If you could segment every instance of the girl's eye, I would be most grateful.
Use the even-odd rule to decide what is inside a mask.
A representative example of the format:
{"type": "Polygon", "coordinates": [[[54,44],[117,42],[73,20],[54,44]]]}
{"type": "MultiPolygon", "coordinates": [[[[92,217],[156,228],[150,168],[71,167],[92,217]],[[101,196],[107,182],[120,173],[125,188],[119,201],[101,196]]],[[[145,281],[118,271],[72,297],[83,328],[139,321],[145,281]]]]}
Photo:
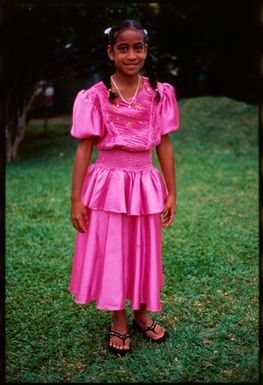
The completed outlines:
{"type": "MultiPolygon", "coordinates": [[[[143,50],[143,46],[141,45],[139,46],[135,46],[134,49],[136,52],[142,52],[143,50]]],[[[124,46],[120,46],[122,47],[118,47],[118,50],[123,53],[126,52],[127,52],[128,48],[124,46]]]]}

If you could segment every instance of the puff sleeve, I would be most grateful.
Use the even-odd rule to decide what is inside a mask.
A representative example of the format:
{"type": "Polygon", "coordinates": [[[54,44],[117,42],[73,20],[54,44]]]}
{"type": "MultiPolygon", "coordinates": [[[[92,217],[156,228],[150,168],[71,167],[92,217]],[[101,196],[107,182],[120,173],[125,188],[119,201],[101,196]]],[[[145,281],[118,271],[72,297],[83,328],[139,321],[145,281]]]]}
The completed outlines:
{"type": "Polygon", "coordinates": [[[159,120],[161,136],[177,130],[179,127],[179,111],[177,102],[174,89],[172,85],[168,83],[163,83],[163,93],[161,102],[162,104],[160,110],[160,122],[159,120]]]}
{"type": "Polygon", "coordinates": [[[88,90],[80,90],[76,97],[73,105],[72,124],[70,134],[74,137],[81,139],[82,138],[87,138],[93,136],[104,137],[104,124],[100,106],[98,96],[95,92],[88,89],[88,90]]]}

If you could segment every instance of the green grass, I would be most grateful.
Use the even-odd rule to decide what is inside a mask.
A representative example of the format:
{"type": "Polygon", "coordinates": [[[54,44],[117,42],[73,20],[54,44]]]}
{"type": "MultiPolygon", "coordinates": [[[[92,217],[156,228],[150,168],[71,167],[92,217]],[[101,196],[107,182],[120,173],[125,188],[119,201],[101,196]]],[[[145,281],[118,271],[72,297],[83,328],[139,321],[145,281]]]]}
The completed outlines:
{"type": "MultiPolygon", "coordinates": [[[[82,306],[74,304],[72,296],[68,292],[75,232],[71,226],[69,217],[70,203],[69,199],[74,152],[77,142],[68,135],[70,122],[50,125],[48,135],[43,135],[41,123],[33,121],[29,127],[26,139],[21,148],[20,161],[7,166],[6,248],[6,382],[163,382],[258,382],[258,173],[257,108],[228,98],[207,96],[180,101],[181,129],[171,135],[176,157],[178,201],[177,214],[172,226],[163,230],[163,258],[165,285],[162,290],[163,312],[152,315],[168,329],[171,338],[163,345],[152,345],[131,329],[133,354],[122,358],[109,354],[106,345],[106,334],[111,318],[111,313],[96,310],[94,303],[82,306]]],[[[127,302],[127,309],[130,320],[132,315],[127,302]]],[[[157,158],[154,152],[154,163],[158,167],[157,158]]]]}

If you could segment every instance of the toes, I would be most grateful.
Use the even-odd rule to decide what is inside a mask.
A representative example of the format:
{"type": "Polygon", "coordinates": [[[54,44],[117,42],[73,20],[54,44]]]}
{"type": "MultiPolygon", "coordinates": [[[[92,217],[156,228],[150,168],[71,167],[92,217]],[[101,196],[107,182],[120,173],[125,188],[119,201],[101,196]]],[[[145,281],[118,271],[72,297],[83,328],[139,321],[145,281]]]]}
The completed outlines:
{"type": "Polygon", "coordinates": [[[160,336],[158,332],[158,334],[152,333],[151,336],[153,339],[157,340],[162,337],[161,336],[161,334],[160,336]]]}
{"type": "Polygon", "coordinates": [[[126,340],[124,345],[124,349],[127,350],[130,348],[130,340],[126,340]]]}
{"type": "Polygon", "coordinates": [[[109,342],[109,345],[114,348],[120,350],[129,350],[130,348],[130,339],[121,340],[117,337],[112,337],[109,342]]]}
{"type": "Polygon", "coordinates": [[[156,332],[151,331],[147,332],[149,337],[155,340],[157,340],[163,337],[165,333],[165,329],[158,325],[157,324],[155,331],[156,332]]]}
{"type": "Polygon", "coordinates": [[[117,343],[115,343],[115,348],[120,349],[120,345],[117,343]]]}
{"type": "Polygon", "coordinates": [[[165,329],[159,325],[157,325],[156,330],[157,333],[159,337],[162,337],[164,335],[165,331],[165,329]]]}
{"type": "Polygon", "coordinates": [[[123,345],[121,343],[120,344],[118,340],[118,342],[114,340],[113,341],[109,341],[111,342],[109,343],[111,347],[112,346],[114,348],[119,349],[123,349],[123,345]]]}

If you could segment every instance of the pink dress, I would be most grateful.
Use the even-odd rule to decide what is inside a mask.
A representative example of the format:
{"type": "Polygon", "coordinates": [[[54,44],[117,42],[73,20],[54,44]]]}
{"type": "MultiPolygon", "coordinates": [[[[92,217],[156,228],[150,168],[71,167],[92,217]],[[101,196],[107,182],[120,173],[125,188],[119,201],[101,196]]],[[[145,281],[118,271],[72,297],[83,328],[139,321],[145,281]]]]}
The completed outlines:
{"type": "Polygon", "coordinates": [[[149,311],[156,312],[161,310],[160,289],[164,283],[162,267],[162,238],[161,215],[167,194],[167,190],[160,172],[152,163],[152,151],[160,142],[161,136],[176,130],[179,126],[178,107],[173,87],[168,83],[157,83],[161,98],[157,104],[154,100],[155,94],[150,85],[148,78],[143,77],[143,85],[130,109],[123,101],[111,103],[108,98],[108,92],[103,82],[99,82],[90,88],[79,92],[74,102],[71,135],[77,138],[96,136],[95,145],[99,151],[95,162],[89,165],[82,185],[81,198],[88,211],[89,218],[88,229],[86,233],[77,232],[69,290],[75,297],[75,303],[84,304],[96,300],[96,308],[109,311],[125,309],[125,301],[129,299],[132,310],[137,310],[143,302],[149,311]]]}

